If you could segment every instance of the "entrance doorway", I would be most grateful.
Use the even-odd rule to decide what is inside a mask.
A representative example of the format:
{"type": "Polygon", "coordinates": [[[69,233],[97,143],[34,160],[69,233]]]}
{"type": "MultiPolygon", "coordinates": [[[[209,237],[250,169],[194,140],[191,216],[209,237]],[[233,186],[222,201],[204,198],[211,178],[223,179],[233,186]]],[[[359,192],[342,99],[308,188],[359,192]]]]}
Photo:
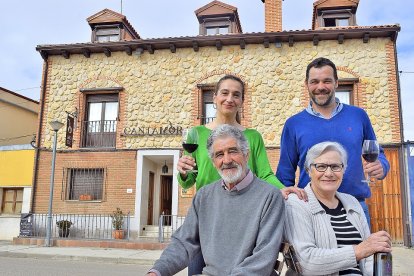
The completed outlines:
{"type": "Polygon", "coordinates": [[[160,214],[168,215],[164,220],[164,225],[171,225],[171,221],[172,207],[172,176],[170,175],[163,175],[161,176],[160,199],[160,214]]]}
{"type": "MultiPolygon", "coordinates": [[[[180,154],[180,150],[168,150],[159,149],[155,150],[139,150],[137,153],[137,169],[136,190],[135,215],[131,217],[131,230],[141,235],[144,228],[148,225],[158,225],[160,216],[163,211],[167,215],[176,217],[178,211],[179,185],[176,176],[178,172],[176,169],[180,154]],[[168,169],[164,168],[166,165],[168,169]]],[[[168,223],[173,224],[174,221],[168,223]]]]}

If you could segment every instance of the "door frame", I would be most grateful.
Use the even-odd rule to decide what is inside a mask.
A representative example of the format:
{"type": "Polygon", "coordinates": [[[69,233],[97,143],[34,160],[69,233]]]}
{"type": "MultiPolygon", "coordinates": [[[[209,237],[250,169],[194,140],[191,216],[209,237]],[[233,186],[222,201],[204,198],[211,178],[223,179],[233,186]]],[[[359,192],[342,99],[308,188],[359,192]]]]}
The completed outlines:
{"type": "Polygon", "coordinates": [[[178,175],[177,165],[180,154],[180,150],[161,150],[137,150],[137,164],[136,185],[135,206],[134,215],[131,219],[131,230],[135,230],[139,232],[142,227],[141,216],[142,192],[142,181],[143,167],[144,157],[149,156],[165,155],[173,157],[172,177],[173,175],[172,192],[172,215],[178,215],[178,181],[176,176],[178,175]]]}

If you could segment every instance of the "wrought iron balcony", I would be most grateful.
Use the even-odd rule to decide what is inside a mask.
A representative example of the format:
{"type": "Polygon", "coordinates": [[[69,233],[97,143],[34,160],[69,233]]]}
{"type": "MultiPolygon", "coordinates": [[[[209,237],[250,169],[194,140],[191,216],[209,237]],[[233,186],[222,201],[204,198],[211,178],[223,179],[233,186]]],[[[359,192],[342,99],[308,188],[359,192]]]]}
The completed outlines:
{"type": "Polygon", "coordinates": [[[203,125],[207,124],[213,121],[215,117],[206,117],[202,116],[201,118],[202,124],[203,125]]]}
{"type": "Polygon", "coordinates": [[[116,128],[117,120],[106,120],[104,121],[83,121],[82,128],[82,147],[95,148],[100,147],[107,148],[111,148],[115,147],[116,141],[116,128]]]}

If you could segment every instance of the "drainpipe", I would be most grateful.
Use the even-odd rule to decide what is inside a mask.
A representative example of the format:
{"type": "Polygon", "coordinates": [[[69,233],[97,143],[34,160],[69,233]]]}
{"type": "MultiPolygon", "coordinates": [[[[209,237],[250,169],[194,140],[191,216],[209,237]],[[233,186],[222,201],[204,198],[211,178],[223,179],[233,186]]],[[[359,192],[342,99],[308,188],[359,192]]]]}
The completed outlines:
{"type": "Polygon", "coordinates": [[[40,153],[41,135],[43,117],[45,101],[46,88],[48,73],[48,57],[47,53],[40,51],[40,53],[44,61],[43,70],[43,76],[41,92],[40,105],[40,110],[36,143],[35,149],[34,170],[33,178],[32,183],[32,193],[30,207],[29,213],[33,212],[35,194],[36,190],[39,162],[38,163],[40,153]]]}

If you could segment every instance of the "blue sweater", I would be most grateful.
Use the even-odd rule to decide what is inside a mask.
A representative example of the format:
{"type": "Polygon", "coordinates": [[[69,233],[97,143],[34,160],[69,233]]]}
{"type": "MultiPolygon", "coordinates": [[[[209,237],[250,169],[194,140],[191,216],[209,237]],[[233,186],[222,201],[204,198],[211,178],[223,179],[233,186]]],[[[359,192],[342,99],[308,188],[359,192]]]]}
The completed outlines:
{"type": "MultiPolygon", "coordinates": [[[[305,110],[291,117],[286,122],[282,134],[280,159],[276,174],[277,178],[286,186],[293,186],[295,183],[295,173],[298,165],[300,169],[299,187],[304,188],[310,180],[304,168],[304,164],[307,152],[309,148],[318,143],[325,141],[332,141],[341,143],[347,151],[348,155],[348,166],[345,172],[342,183],[337,191],[350,194],[360,200],[370,197],[371,193],[367,183],[361,182],[365,178],[363,170],[361,157],[363,140],[370,139],[376,139],[375,134],[368,116],[365,111],[361,108],[344,104],[343,109],[336,115],[330,119],[326,119],[311,115],[305,110]]],[[[383,167],[386,176],[390,167],[382,148],[380,148],[379,160],[383,167]]]]}

